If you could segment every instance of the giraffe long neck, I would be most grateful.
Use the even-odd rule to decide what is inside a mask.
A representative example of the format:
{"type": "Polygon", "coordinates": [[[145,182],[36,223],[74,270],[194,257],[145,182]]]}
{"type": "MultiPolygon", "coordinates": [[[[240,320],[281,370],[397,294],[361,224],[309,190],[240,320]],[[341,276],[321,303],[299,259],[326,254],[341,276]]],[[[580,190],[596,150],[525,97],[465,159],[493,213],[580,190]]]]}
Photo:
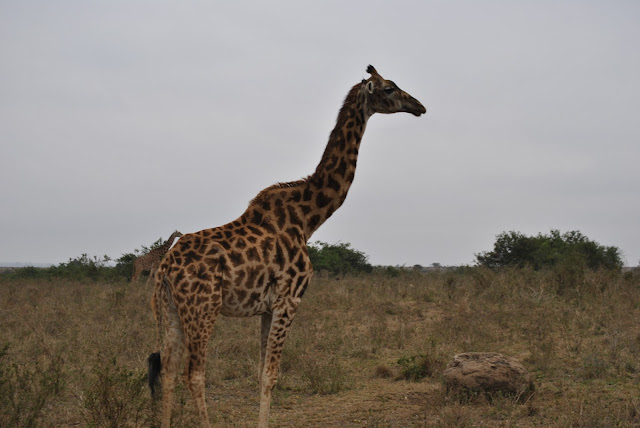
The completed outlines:
{"type": "Polygon", "coordinates": [[[246,223],[261,227],[269,233],[275,233],[279,230],[288,234],[294,239],[301,239],[307,242],[315,231],[343,204],[354,178],[360,143],[369,117],[373,113],[368,110],[363,84],[357,84],[349,92],[339,113],[336,125],[331,134],[321,160],[314,173],[305,179],[286,183],[279,183],[262,190],[250,203],[244,214],[233,225],[246,223]]]}
{"type": "Polygon", "coordinates": [[[327,220],[343,203],[354,179],[360,144],[370,113],[368,113],[362,84],[357,84],[349,92],[339,113],[336,125],[331,134],[322,158],[315,171],[307,180],[307,186],[302,196],[303,201],[309,204],[310,209],[305,213],[307,239],[309,239],[315,230],[327,220]]]}
{"type": "Polygon", "coordinates": [[[171,245],[177,235],[175,233],[171,235],[166,242],[159,247],[159,252],[163,254],[167,252],[171,246],[171,245]]]}

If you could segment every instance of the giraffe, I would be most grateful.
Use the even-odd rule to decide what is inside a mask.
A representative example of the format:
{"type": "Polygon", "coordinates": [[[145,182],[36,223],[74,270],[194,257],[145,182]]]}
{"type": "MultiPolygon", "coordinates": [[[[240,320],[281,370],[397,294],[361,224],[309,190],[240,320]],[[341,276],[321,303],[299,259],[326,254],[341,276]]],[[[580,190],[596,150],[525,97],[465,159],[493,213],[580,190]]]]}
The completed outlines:
{"type": "Polygon", "coordinates": [[[383,78],[371,64],[366,70],[371,76],[352,87],[345,99],[322,157],[314,173],[304,179],[272,185],[259,192],[239,218],[222,226],[184,235],[162,260],[156,275],[152,309],[160,333],[164,318],[164,340],[162,353],[156,352],[149,356],[149,382],[153,396],[155,386],[162,379],[162,428],[169,428],[175,382],[181,359],[186,351],[187,357],[184,378],[198,411],[203,427],[210,427],[205,400],[205,365],[207,344],[218,316],[243,317],[261,316],[259,381],[260,399],[258,427],[267,427],[272,389],[276,382],[284,341],[312,275],[312,267],[306,245],[312,235],[343,203],[354,178],[360,144],[368,119],[375,113],[407,112],[417,116],[427,112],[422,104],[391,81],[383,78]]]}
{"type": "Polygon", "coordinates": [[[134,260],[133,267],[134,268],[131,282],[135,283],[138,279],[140,274],[144,271],[148,270],[150,272],[147,282],[152,278],[157,267],[162,259],[169,249],[176,238],[182,236],[182,233],[176,230],[170,236],[166,242],[161,245],[161,246],[151,250],[147,253],[138,257],[134,260]]]}

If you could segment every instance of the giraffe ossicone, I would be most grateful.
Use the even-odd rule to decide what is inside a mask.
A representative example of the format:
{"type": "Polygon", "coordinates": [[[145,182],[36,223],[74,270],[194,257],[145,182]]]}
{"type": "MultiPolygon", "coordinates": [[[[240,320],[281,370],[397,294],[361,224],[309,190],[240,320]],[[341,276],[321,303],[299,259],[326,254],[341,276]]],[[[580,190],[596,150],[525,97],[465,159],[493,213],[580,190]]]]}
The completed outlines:
{"type": "Polygon", "coordinates": [[[306,245],[311,236],[342,204],[354,179],[360,144],[368,119],[375,113],[407,112],[419,116],[427,111],[422,104],[391,81],[383,79],[371,64],[366,70],[372,76],[352,87],[345,99],[321,160],[313,174],[301,180],[273,185],[262,190],[239,218],[225,225],[184,235],[162,260],[156,275],[152,309],[160,331],[164,327],[163,349],[160,355],[156,352],[149,357],[149,381],[152,386],[162,379],[162,428],[169,428],[175,383],[183,353],[187,354],[185,380],[197,407],[203,427],[210,427],[205,400],[205,365],[207,346],[218,314],[235,317],[261,316],[260,403],[258,427],[267,427],[272,389],[275,385],[285,338],[313,272],[306,245]]]}

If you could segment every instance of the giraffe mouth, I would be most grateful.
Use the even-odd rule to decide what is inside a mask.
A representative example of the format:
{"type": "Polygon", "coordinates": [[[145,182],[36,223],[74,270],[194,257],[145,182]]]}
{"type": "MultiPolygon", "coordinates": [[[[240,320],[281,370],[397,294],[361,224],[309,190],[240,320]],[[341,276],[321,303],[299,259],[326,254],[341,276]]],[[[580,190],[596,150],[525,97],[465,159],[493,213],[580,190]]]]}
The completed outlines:
{"type": "Polygon", "coordinates": [[[416,108],[412,108],[407,110],[407,111],[417,117],[421,116],[421,115],[426,113],[426,108],[420,104],[420,106],[416,108]]]}
{"type": "Polygon", "coordinates": [[[413,98],[412,97],[412,101],[411,105],[407,106],[405,110],[407,112],[412,114],[417,117],[421,116],[421,115],[426,113],[426,108],[417,100],[413,98]]]}

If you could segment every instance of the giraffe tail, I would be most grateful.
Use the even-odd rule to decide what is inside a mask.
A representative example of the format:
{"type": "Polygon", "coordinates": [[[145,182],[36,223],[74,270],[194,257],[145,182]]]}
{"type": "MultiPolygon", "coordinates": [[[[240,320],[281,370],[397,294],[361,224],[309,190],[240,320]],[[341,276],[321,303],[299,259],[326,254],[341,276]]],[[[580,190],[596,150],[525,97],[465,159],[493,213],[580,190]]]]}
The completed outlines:
{"type": "Polygon", "coordinates": [[[159,352],[153,352],[148,358],[148,380],[151,393],[151,396],[154,400],[156,397],[156,386],[160,386],[161,359],[159,352]]]}
{"type": "MultiPolygon", "coordinates": [[[[151,299],[151,307],[154,318],[157,323],[157,334],[158,350],[160,347],[160,339],[162,327],[162,312],[159,306],[162,301],[161,295],[164,289],[163,284],[165,273],[165,265],[161,264],[156,273],[155,280],[154,292],[151,299]]],[[[161,360],[160,352],[154,352],[148,356],[148,381],[152,398],[156,398],[156,387],[160,386],[161,360]]]]}

